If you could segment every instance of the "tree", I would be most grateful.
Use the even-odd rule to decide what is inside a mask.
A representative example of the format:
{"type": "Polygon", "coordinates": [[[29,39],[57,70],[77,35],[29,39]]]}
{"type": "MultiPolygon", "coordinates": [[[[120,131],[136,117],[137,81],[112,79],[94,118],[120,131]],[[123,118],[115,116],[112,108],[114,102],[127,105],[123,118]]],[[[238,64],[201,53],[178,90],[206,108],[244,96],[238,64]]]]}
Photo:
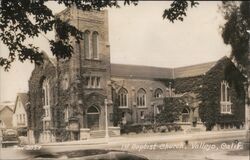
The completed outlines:
{"type": "Polygon", "coordinates": [[[222,37],[224,41],[225,44],[230,45],[232,49],[231,54],[231,59],[235,61],[238,67],[242,72],[243,74],[247,74],[247,65],[249,65],[248,53],[249,47],[248,40],[249,42],[249,35],[246,31],[250,29],[250,1],[246,1],[238,2],[232,1],[226,2],[228,1],[223,1],[222,5],[220,8],[226,22],[224,26],[222,26],[222,37]]]}
{"type": "MultiPolygon", "coordinates": [[[[27,43],[27,38],[34,38],[40,35],[44,36],[49,42],[52,53],[57,59],[62,58],[70,58],[73,53],[73,48],[71,44],[72,40],[78,43],[82,38],[82,32],[73,26],[57,18],[45,4],[46,0],[0,0],[0,39],[8,48],[9,52],[8,57],[0,57],[0,66],[4,67],[6,71],[9,70],[13,61],[18,60],[22,62],[28,60],[32,63],[40,64],[43,63],[43,55],[37,46],[27,43]],[[53,31],[55,29],[57,36],[57,40],[49,39],[45,36],[49,31],[53,31]],[[72,39],[69,37],[75,37],[72,39]]],[[[91,1],[87,0],[57,0],[57,3],[63,4],[67,7],[74,5],[79,9],[84,10],[101,10],[107,7],[115,7],[119,8],[118,0],[95,0],[91,1]]],[[[167,19],[173,22],[179,20],[183,21],[183,17],[186,16],[186,11],[189,6],[193,7],[197,5],[198,3],[192,0],[188,1],[183,1],[177,0],[173,1],[169,9],[164,10],[163,19],[167,19]]],[[[138,5],[138,0],[125,0],[123,5],[138,5]]]]}
{"type": "Polygon", "coordinates": [[[179,120],[179,116],[181,115],[181,112],[185,105],[185,103],[181,98],[177,98],[169,97],[168,98],[164,98],[164,103],[161,107],[160,105],[161,111],[156,117],[157,124],[158,123],[172,123],[178,120],[179,120]]]}
{"type": "MultiPolygon", "coordinates": [[[[245,108],[245,112],[249,112],[245,115],[249,115],[250,109],[249,110],[250,98],[249,90],[250,74],[250,52],[250,46],[249,42],[250,38],[250,34],[247,33],[247,30],[250,30],[250,1],[233,2],[231,1],[229,2],[223,2],[223,4],[221,8],[224,18],[226,21],[225,25],[222,28],[222,37],[224,41],[224,43],[230,45],[232,49],[231,54],[231,58],[235,61],[237,66],[245,77],[247,78],[245,85],[245,96],[246,98],[245,103],[247,103],[247,108],[245,108]]],[[[250,117],[246,116],[246,128],[250,129],[249,127],[250,117]]]]}

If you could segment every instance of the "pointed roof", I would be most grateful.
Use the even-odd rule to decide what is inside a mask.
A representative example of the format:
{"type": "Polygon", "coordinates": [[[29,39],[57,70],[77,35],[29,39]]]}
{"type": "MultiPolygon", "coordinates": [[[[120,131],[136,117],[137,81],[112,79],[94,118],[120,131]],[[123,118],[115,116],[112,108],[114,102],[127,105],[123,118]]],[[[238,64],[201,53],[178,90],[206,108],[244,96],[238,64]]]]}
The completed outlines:
{"type": "Polygon", "coordinates": [[[13,107],[8,105],[1,105],[0,108],[0,112],[5,109],[7,108],[8,109],[12,111],[13,113],[13,107]]]}
{"type": "Polygon", "coordinates": [[[215,61],[204,63],[193,65],[181,67],[173,68],[165,68],[149,66],[137,65],[116,64],[111,64],[111,76],[115,77],[136,78],[162,79],[174,79],[179,78],[192,77],[206,74],[209,70],[217,64],[220,60],[227,59],[231,61],[228,57],[225,56],[223,57],[217,61],[215,61]]]}
{"type": "Polygon", "coordinates": [[[175,68],[173,68],[173,79],[177,78],[192,77],[205,74],[208,71],[218,62],[216,61],[212,61],[214,62],[211,62],[199,64],[187,66],[175,68]]]}
{"type": "Polygon", "coordinates": [[[1,111],[7,107],[9,109],[13,112],[14,108],[14,102],[10,101],[4,101],[0,103],[0,111],[1,111]]]}
{"type": "Polygon", "coordinates": [[[29,98],[27,93],[17,93],[17,96],[14,109],[14,113],[15,113],[17,105],[17,102],[20,101],[24,107],[26,111],[27,107],[27,105],[29,101],[29,98]]]}

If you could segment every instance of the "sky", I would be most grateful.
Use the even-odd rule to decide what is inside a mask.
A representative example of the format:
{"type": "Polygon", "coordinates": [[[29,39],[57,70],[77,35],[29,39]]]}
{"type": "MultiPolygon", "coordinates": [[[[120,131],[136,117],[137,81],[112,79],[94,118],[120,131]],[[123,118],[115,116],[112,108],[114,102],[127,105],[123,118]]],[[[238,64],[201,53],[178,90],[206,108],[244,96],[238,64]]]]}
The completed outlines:
{"type": "MultiPolygon", "coordinates": [[[[200,4],[195,8],[189,9],[183,22],[178,21],[174,23],[172,23],[167,20],[163,20],[162,16],[164,9],[168,8],[171,2],[157,1],[148,1],[146,2],[139,2],[138,6],[123,6],[120,8],[114,8],[108,9],[109,19],[109,37],[110,45],[111,63],[143,65],[163,67],[177,67],[190,65],[213,61],[215,61],[226,55],[230,55],[231,47],[224,44],[221,35],[220,27],[225,23],[222,16],[218,10],[218,5],[222,2],[216,1],[199,2],[200,4]]],[[[0,102],[5,101],[14,101],[18,92],[28,92],[28,81],[32,71],[35,66],[28,61],[24,63],[18,62],[13,63],[11,70],[9,72],[5,72],[1,67],[0,72],[0,102]]],[[[29,40],[29,42],[33,43],[38,46],[44,51],[51,55],[50,49],[47,41],[42,35],[38,38],[29,40]]],[[[65,8],[63,5],[58,5],[54,2],[48,2],[48,6],[55,14],[65,8]]],[[[8,54],[8,49],[0,41],[0,56],[6,57],[8,54]]],[[[50,32],[45,36],[49,38],[54,38],[54,32],[50,32]]]]}

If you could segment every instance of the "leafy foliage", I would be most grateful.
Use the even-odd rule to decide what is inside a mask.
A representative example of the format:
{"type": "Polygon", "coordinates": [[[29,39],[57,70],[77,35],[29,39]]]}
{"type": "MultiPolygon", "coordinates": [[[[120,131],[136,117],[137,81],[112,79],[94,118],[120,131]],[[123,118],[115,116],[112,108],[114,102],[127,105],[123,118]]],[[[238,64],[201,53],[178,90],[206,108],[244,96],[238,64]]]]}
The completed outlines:
{"type": "Polygon", "coordinates": [[[185,103],[184,102],[181,98],[176,98],[170,97],[168,98],[164,98],[164,103],[162,107],[161,105],[161,111],[156,117],[156,121],[159,123],[172,123],[178,120],[179,120],[179,116],[181,115],[181,110],[185,107],[185,103]]]}
{"type": "MultiPolygon", "coordinates": [[[[175,93],[189,93],[187,92],[198,94],[197,101],[200,101],[199,108],[199,116],[201,120],[206,126],[207,130],[211,130],[216,124],[220,124],[224,123],[227,124],[231,123],[237,126],[243,122],[244,122],[244,100],[245,96],[244,87],[244,81],[246,80],[242,74],[235,66],[229,58],[225,57],[217,62],[206,74],[193,77],[178,78],[171,81],[174,85],[175,93]],[[230,91],[232,104],[232,108],[233,114],[231,115],[224,115],[220,114],[220,84],[222,80],[228,81],[230,85],[230,91]]],[[[170,80],[160,80],[168,87],[170,80]]],[[[162,119],[168,116],[162,115],[162,119]]]]}
{"type": "Polygon", "coordinates": [[[249,61],[248,56],[248,47],[249,35],[246,31],[250,29],[250,2],[248,1],[236,2],[232,1],[226,2],[228,1],[224,1],[222,6],[220,9],[226,21],[225,25],[222,28],[222,37],[224,41],[225,44],[231,45],[232,49],[231,56],[231,58],[235,59],[238,65],[242,70],[245,74],[247,70],[245,65],[247,65],[249,61]]]}
{"type": "MultiPolygon", "coordinates": [[[[184,20],[184,16],[188,15],[186,13],[186,12],[189,5],[188,1],[178,0],[174,0],[176,1],[173,1],[170,8],[165,10],[164,11],[163,16],[164,20],[166,17],[170,22],[174,23],[173,22],[177,20],[183,21],[184,20]]],[[[199,3],[196,1],[190,0],[190,4],[191,8],[194,7],[196,7],[199,3]]]]}
{"type": "MultiPolygon", "coordinates": [[[[0,0],[0,39],[8,48],[9,52],[8,57],[0,57],[0,66],[4,66],[5,70],[9,70],[12,62],[19,60],[22,62],[29,59],[31,63],[42,64],[43,60],[42,54],[38,47],[28,43],[26,39],[37,37],[41,35],[45,37],[49,42],[52,53],[58,58],[70,58],[73,53],[73,49],[72,44],[74,41],[70,41],[70,37],[74,37],[76,44],[82,39],[82,32],[73,26],[57,18],[45,4],[49,0],[0,0]],[[53,30],[55,28],[57,35],[57,40],[48,39],[46,35],[48,32],[53,30]]],[[[119,8],[118,0],[95,0],[91,1],[87,0],[57,0],[57,4],[62,4],[68,7],[75,6],[81,10],[100,10],[107,7],[115,7],[119,8]]],[[[175,20],[183,20],[183,16],[186,16],[186,11],[189,5],[190,4],[186,1],[177,0],[172,2],[171,7],[164,11],[163,18],[168,18],[172,23],[175,20]]],[[[123,4],[126,5],[137,5],[140,0],[125,0],[123,4]]],[[[192,0],[190,2],[191,7],[196,6],[198,3],[192,0]]]]}
{"type": "Polygon", "coordinates": [[[201,103],[199,107],[199,115],[202,121],[205,125],[208,130],[212,130],[215,124],[219,124],[227,118],[227,123],[235,122],[240,123],[243,121],[244,113],[244,99],[245,97],[243,84],[244,78],[238,70],[230,60],[226,58],[223,58],[203,77],[203,85],[201,89],[200,94],[201,103]],[[230,88],[230,92],[232,104],[232,109],[233,115],[224,115],[220,113],[220,89],[221,91],[220,85],[222,80],[229,82],[230,88]],[[230,68],[230,72],[225,72],[225,68],[230,68]]]}

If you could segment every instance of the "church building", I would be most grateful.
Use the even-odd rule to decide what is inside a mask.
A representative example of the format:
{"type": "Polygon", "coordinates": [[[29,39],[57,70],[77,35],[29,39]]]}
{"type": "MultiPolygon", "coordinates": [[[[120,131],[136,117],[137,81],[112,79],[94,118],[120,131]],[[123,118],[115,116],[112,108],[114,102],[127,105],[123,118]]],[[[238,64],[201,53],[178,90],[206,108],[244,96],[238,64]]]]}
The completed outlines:
{"type": "MultiPolygon", "coordinates": [[[[74,42],[74,53],[70,59],[58,60],[49,57],[44,52],[44,62],[41,66],[36,64],[29,81],[29,90],[28,123],[29,133],[34,135],[36,142],[53,142],[58,141],[81,140],[104,135],[107,116],[109,131],[110,136],[118,136],[120,132],[119,124],[147,123],[151,121],[149,117],[154,117],[161,112],[159,106],[163,105],[163,99],[167,97],[185,98],[186,105],[182,110],[182,114],[178,123],[184,126],[190,125],[194,121],[203,126],[203,120],[207,120],[199,116],[215,111],[218,118],[212,121],[218,129],[233,128],[244,122],[244,95],[236,91],[241,91],[243,84],[243,78],[236,83],[227,82],[228,78],[224,73],[226,66],[231,66],[235,71],[233,76],[242,77],[239,72],[229,58],[224,57],[217,61],[184,67],[174,68],[164,68],[147,66],[116,64],[111,64],[110,59],[109,29],[108,22],[108,11],[83,11],[72,8],[68,8],[57,15],[61,19],[75,26],[84,33],[83,40],[78,44],[74,42]],[[213,91],[216,91],[216,98],[208,102],[210,96],[214,96],[213,91]],[[201,112],[198,108],[206,106],[201,112]],[[205,93],[211,90],[211,94],[205,93]],[[203,93],[208,96],[202,96],[203,93]]],[[[206,123],[211,123],[208,119],[206,123]]]]}

